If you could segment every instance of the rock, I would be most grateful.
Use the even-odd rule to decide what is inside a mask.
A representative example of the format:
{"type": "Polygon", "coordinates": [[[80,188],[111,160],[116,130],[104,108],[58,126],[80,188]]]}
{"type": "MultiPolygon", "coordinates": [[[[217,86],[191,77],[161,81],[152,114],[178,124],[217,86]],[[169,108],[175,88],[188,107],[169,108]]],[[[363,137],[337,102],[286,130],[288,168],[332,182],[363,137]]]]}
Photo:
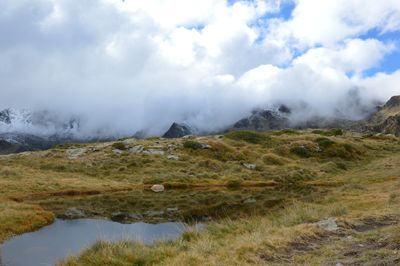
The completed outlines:
{"type": "Polygon", "coordinates": [[[131,219],[135,219],[138,220],[143,219],[143,215],[141,214],[132,213],[127,216],[131,219]]]}
{"type": "Polygon", "coordinates": [[[99,144],[95,144],[93,147],[93,151],[99,151],[104,149],[112,145],[111,143],[97,143],[99,144]]]}
{"type": "Polygon", "coordinates": [[[173,207],[175,208],[167,208],[167,212],[177,212],[179,210],[178,207],[173,207]]]}
{"type": "Polygon", "coordinates": [[[87,150],[86,148],[77,148],[75,149],[69,149],[66,151],[69,158],[70,159],[77,159],[77,158],[82,156],[86,154],[87,150]]]}
{"type": "Polygon", "coordinates": [[[338,263],[334,266],[344,266],[342,263],[338,263]]]}
{"type": "Polygon", "coordinates": [[[81,210],[77,208],[73,207],[68,209],[64,212],[64,216],[69,219],[76,219],[85,217],[85,213],[81,210]]]}
{"type": "Polygon", "coordinates": [[[116,155],[120,155],[124,152],[122,150],[118,149],[113,149],[112,152],[116,155]]]}
{"type": "Polygon", "coordinates": [[[152,186],[151,189],[153,192],[163,192],[165,189],[164,185],[160,184],[156,184],[152,186]]]}
{"type": "Polygon", "coordinates": [[[154,149],[150,149],[143,151],[144,154],[155,155],[163,155],[166,153],[162,150],[154,149]]]}
{"type": "Polygon", "coordinates": [[[185,124],[181,123],[183,124],[176,123],[174,122],[163,136],[165,138],[178,138],[193,134],[193,129],[189,126],[185,124]]]}
{"type": "Polygon", "coordinates": [[[256,168],[256,164],[251,164],[243,163],[243,166],[251,170],[255,170],[256,168]]]}
{"type": "Polygon", "coordinates": [[[322,220],[316,223],[317,225],[325,230],[330,231],[330,232],[338,230],[340,228],[337,226],[336,219],[334,218],[329,218],[325,220],[322,220]]]}
{"type": "Polygon", "coordinates": [[[252,130],[257,130],[261,131],[266,130],[276,130],[285,128],[289,127],[289,120],[285,117],[283,115],[285,112],[280,113],[275,111],[269,110],[255,109],[249,117],[240,120],[233,125],[233,129],[252,130]]]}
{"type": "Polygon", "coordinates": [[[201,144],[201,148],[204,149],[211,149],[212,148],[209,144],[203,143],[199,143],[201,144]]]}
{"type": "Polygon", "coordinates": [[[164,211],[148,211],[144,214],[147,216],[151,217],[160,216],[164,215],[164,211]]]}
{"type": "Polygon", "coordinates": [[[133,138],[129,138],[131,139],[126,139],[122,141],[125,146],[128,147],[129,147],[135,144],[137,140],[133,138]]]}
{"type": "Polygon", "coordinates": [[[243,201],[245,202],[242,203],[247,204],[253,204],[257,202],[257,200],[253,198],[249,198],[243,201]]]}
{"type": "Polygon", "coordinates": [[[122,212],[116,211],[117,212],[112,212],[111,215],[112,218],[121,218],[125,216],[122,212]]]}
{"type": "Polygon", "coordinates": [[[144,150],[144,146],[142,145],[137,145],[133,147],[128,150],[130,153],[140,153],[144,150]]]}
{"type": "Polygon", "coordinates": [[[175,161],[179,160],[179,156],[173,155],[169,155],[168,154],[167,159],[171,160],[175,160],[175,161]]]}

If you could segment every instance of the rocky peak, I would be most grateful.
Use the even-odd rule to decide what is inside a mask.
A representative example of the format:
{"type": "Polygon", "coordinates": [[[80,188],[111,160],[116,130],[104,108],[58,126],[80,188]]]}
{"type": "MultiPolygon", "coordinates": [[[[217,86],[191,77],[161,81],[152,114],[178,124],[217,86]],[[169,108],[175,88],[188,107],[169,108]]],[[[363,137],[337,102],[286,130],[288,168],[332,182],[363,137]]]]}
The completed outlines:
{"type": "Polygon", "coordinates": [[[400,95],[396,96],[392,96],[389,100],[384,106],[384,108],[400,108],[400,95]]]}
{"type": "Polygon", "coordinates": [[[194,132],[194,130],[189,126],[183,123],[178,123],[174,122],[168,130],[163,136],[165,138],[179,138],[184,136],[193,134],[194,132]]]}
{"type": "Polygon", "coordinates": [[[10,109],[6,109],[0,112],[0,122],[7,124],[11,124],[11,116],[10,109]]]}
{"type": "MultiPolygon", "coordinates": [[[[249,117],[240,120],[234,124],[233,129],[260,130],[272,130],[286,128],[289,124],[289,120],[281,114],[283,112],[279,112],[271,110],[259,109],[255,109],[249,117]]],[[[284,110],[291,112],[288,108],[284,110]]]]}

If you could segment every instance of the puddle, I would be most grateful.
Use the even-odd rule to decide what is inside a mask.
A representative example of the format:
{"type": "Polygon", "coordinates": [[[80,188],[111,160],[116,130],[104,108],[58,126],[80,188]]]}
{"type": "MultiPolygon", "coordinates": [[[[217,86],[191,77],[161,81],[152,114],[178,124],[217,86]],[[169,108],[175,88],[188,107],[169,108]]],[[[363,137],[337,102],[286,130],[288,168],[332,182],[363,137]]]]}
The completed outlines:
{"type": "MultiPolygon", "coordinates": [[[[171,222],[156,224],[150,224],[141,222],[130,224],[123,224],[106,220],[88,219],[64,220],[57,219],[54,223],[37,231],[23,234],[3,243],[0,247],[0,265],[5,266],[33,266],[54,265],[54,263],[70,255],[77,254],[85,248],[89,247],[95,243],[99,239],[104,240],[117,241],[122,239],[127,240],[138,240],[143,242],[149,244],[157,240],[172,240],[177,238],[182,234],[185,229],[185,225],[181,223],[171,222]]],[[[204,227],[200,224],[196,226],[199,229],[204,227]]]]}

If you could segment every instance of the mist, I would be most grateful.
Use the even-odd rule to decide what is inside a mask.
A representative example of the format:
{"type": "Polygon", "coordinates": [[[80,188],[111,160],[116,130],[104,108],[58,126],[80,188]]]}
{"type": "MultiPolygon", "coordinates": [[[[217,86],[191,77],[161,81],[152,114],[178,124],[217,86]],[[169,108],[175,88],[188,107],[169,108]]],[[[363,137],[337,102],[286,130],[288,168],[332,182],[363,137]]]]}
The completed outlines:
{"type": "MultiPolygon", "coordinates": [[[[376,5],[376,1],[337,1],[329,0],[326,5],[313,1],[294,1],[295,7],[289,16],[282,14],[282,7],[292,1],[285,0],[261,1],[170,1],[100,0],[96,1],[56,0],[21,1],[5,0],[0,2],[0,109],[11,108],[31,110],[37,112],[45,110],[62,121],[75,117],[80,121],[78,136],[129,136],[141,131],[148,135],[159,135],[166,131],[172,122],[183,122],[207,132],[222,130],[247,115],[255,108],[272,108],[283,103],[293,109],[290,119],[294,122],[301,122],[316,116],[327,118],[363,119],[379,103],[386,101],[393,95],[400,94],[400,70],[382,68],[384,62],[397,53],[400,24],[400,4],[396,1],[384,1],[366,13],[363,7],[376,5]],[[385,33],[398,34],[393,38],[382,38],[385,33]],[[365,34],[373,29],[379,33],[375,36],[365,34]]],[[[44,126],[25,128],[21,123],[17,131],[38,132],[49,128],[44,126]]],[[[14,129],[0,126],[3,132],[14,129]]],[[[58,131],[57,125],[49,131],[58,131]]]]}

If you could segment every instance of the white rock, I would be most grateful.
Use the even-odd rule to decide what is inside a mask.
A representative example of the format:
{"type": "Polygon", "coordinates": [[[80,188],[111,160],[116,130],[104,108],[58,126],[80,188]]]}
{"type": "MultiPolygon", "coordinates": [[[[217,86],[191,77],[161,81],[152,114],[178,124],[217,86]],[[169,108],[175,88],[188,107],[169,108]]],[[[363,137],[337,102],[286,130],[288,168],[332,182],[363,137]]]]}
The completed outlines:
{"type": "Polygon", "coordinates": [[[163,192],[165,189],[163,185],[161,184],[156,184],[152,186],[151,189],[153,192],[163,192]]]}
{"type": "Polygon", "coordinates": [[[242,203],[247,204],[253,204],[257,202],[257,200],[253,198],[249,198],[247,199],[242,203]]]}
{"type": "Polygon", "coordinates": [[[168,154],[167,159],[172,160],[176,160],[174,161],[179,160],[179,156],[173,155],[169,155],[168,154]]]}
{"type": "Polygon", "coordinates": [[[141,153],[143,151],[144,147],[143,145],[137,145],[129,149],[129,152],[132,153],[141,153]]]}
{"type": "Polygon", "coordinates": [[[163,155],[166,153],[162,150],[154,149],[150,149],[143,151],[144,154],[155,155],[163,155]]]}
{"type": "Polygon", "coordinates": [[[329,218],[325,220],[322,220],[316,223],[317,225],[325,230],[330,231],[335,231],[339,229],[337,225],[336,220],[335,218],[329,218]]]}
{"type": "Polygon", "coordinates": [[[116,155],[119,155],[123,153],[123,151],[119,149],[115,149],[111,151],[116,155]]]}
{"type": "Polygon", "coordinates": [[[256,164],[250,164],[244,163],[243,166],[251,170],[255,170],[256,168],[256,164]]]}

